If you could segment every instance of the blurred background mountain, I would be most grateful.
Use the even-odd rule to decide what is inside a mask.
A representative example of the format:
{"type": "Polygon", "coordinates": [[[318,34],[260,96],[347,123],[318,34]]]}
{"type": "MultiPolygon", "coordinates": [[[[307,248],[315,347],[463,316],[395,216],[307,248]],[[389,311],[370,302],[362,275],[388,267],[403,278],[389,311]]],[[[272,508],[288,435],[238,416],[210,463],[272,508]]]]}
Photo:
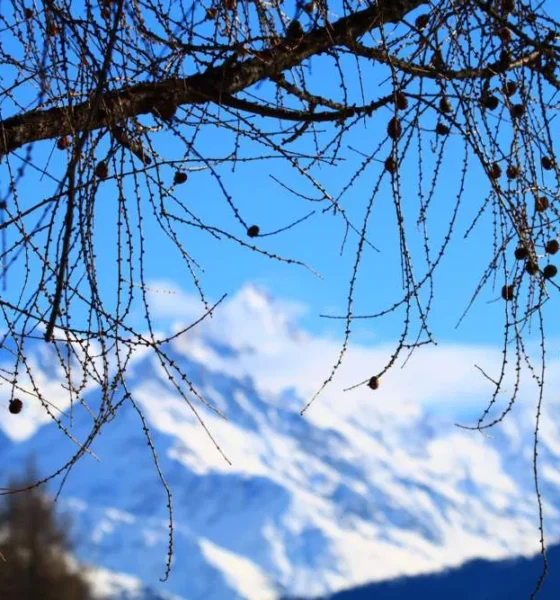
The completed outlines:
{"type": "MultiPolygon", "coordinates": [[[[56,506],[71,520],[75,554],[98,596],[123,599],[264,600],[285,597],[323,597],[361,585],[402,577],[407,579],[335,597],[347,598],[442,597],[500,598],[499,590],[520,589],[537,580],[538,568],[531,563],[489,563],[477,561],[444,575],[436,574],[476,558],[499,560],[538,552],[538,518],[532,470],[532,434],[534,407],[529,393],[489,438],[453,426],[457,419],[476,421],[486,391],[473,382],[472,363],[485,352],[489,362],[495,358],[490,349],[442,346],[413,358],[402,374],[387,378],[376,392],[363,388],[345,395],[340,390],[372,369],[384,348],[353,347],[340,378],[303,416],[299,414],[338,347],[335,339],[315,337],[296,328],[297,309],[250,285],[229,300],[215,316],[168,345],[168,353],[187,371],[200,392],[228,418],[197,405],[203,420],[232,464],[223,459],[154,356],[139,352],[133,359],[129,382],[137,406],[127,401],[91,447],[96,456],[84,455],[70,471],[56,506]],[[145,416],[164,476],[173,494],[175,546],[171,579],[163,584],[168,538],[166,496],[153,463],[138,410],[145,416]],[[518,588],[509,572],[527,573],[518,588]]],[[[30,456],[36,456],[36,470],[44,477],[60,468],[78,449],[54,424],[41,421],[44,412],[32,396],[23,396],[24,408],[18,416],[7,413],[0,422],[0,451],[3,485],[15,475],[21,477],[30,456]]],[[[560,538],[560,402],[547,403],[541,438],[541,480],[547,537],[551,543],[560,538]]],[[[60,378],[58,361],[43,350],[31,358],[41,370],[46,397],[56,404],[60,378]]],[[[86,438],[92,426],[91,416],[82,405],[62,406],[66,426],[78,441],[86,438]]],[[[83,400],[91,407],[100,401],[98,390],[91,386],[83,400]]],[[[60,479],[48,488],[54,494],[60,479]]]]}

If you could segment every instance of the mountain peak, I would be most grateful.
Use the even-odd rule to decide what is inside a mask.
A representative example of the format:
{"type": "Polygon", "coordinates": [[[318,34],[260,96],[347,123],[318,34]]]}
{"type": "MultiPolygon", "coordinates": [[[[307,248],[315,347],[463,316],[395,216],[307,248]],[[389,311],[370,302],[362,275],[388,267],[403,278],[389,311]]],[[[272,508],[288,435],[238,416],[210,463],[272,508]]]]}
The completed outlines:
{"type": "Polygon", "coordinates": [[[296,303],[277,299],[262,287],[251,283],[245,285],[226,299],[213,311],[212,315],[205,319],[187,335],[185,340],[187,344],[192,344],[195,339],[214,348],[218,346],[227,354],[263,352],[268,354],[286,343],[292,343],[301,336],[295,324],[297,316],[302,313],[302,306],[296,303]]]}
{"type": "Polygon", "coordinates": [[[274,298],[265,288],[254,283],[247,283],[240,288],[234,295],[233,298],[255,309],[270,309],[274,303],[274,298]]]}

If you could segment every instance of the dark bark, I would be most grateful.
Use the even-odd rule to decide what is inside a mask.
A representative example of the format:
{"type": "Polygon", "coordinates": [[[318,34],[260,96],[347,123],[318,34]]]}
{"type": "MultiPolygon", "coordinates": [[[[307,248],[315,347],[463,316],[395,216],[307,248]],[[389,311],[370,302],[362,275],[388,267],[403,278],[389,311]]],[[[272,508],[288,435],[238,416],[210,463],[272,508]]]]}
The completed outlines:
{"type": "Polygon", "coordinates": [[[59,107],[46,110],[35,110],[0,121],[0,157],[30,143],[112,126],[119,121],[145,114],[158,113],[163,102],[172,106],[211,102],[220,103],[223,96],[230,96],[240,92],[259,82],[296,66],[309,58],[359,38],[369,31],[386,23],[396,23],[403,19],[405,15],[422,4],[427,4],[427,0],[380,0],[376,4],[341,19],[331,25],[311,30],[297,45],[285,44],[262,52],[247,60],[236,62],[229,58],[222,64],[186,78],[172,78],[151,83],[142,83],[103,93],[98,108],[93,108],[93,101],[87,101],[72,107],[59,107]]]}

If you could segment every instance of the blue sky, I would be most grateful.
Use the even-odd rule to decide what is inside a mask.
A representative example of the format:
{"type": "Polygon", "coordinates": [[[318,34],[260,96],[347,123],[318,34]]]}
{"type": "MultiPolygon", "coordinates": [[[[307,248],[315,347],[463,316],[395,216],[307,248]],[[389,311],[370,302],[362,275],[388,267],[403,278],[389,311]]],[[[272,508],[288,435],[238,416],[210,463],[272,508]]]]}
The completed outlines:
{"type": "MultiPolygon", "coordinates": [[[[358,238],[350,231],[343,256],[339,251],[346,231],[342,219],[321,211],[329,205],[300,199],[278,184],[273,177],[304,194],[318,195],[287,163],[274,159],[236,164],[235,170],[225,163],[216,168],[246,223],[259,225],[262,234],[281,228],[315,210],[314,215],[294,228],[276,236],[257,238],[256,245],[268,251],[306,262],[321,275],[321,279],[302,267],[275,262],[225,239],[221,241],[192,228],[179,228],[186,251],[201,265],[200,282],[210,300],[235,291],[249,281],[265,287],[272,295],[299,302],[307,308],[300,323],[313,333],[342,335],[345,323],[321,318],[320,313],[344,315],[350,277],[358,238]]],[[[505,304],[499,298],[502,281],[493,290],[487,285],[460,328],[455,327],[492,253],[491,214],[485,216],[467,241],[462,236],[490,189],[473,157],[453,241],[436,274],[434,303],[430,323],[437,340],[467,343],[500,344],[505,304]]],[[[399,247],[389,180],[386,175],[376,196],[367,237],[380,251],[365,250],[357,285],[355,313],[362,314],[382,310],[401,296],[399,247]]],[[[360,123],[344,138],[341,163],[314,171],[315,177],[335,197],[364,159],[382,140],[393,108],[383,108],[365,123],[360,123]]],[[[232,213],[214,180],[191,162],[182,166],[189,171],[189,180],[174,191],[191,209],[208,223],[222,228],[251,243],[232,213]]],[[[139,186],[145,213],[146,281],[169,281],[188,292],[196,292],[180,255],[160,232],[146,202],[146,190],[139,186]]],[[[442,240],[454,202],[461,165],[461,140],[452,134],[446,146],[439,185],[429,215],[430,239],[437,244],[442,240]]],[[[97,250],[102,287],[109,293],[114,284],[116,189],[112,181],[102,182],[96,205],[97,250]]],[[[360,228],[370,197],[383,166],[377,158],[341,199],[355,227],[360,228]]],[[[403,208],[413,251],[421,250],[421,234],[415,226],[419,207],[414,165],[405,163],[401,171],[403,208]]],[[[397,338],[404,315],[402,311],[375,321],[354,321],[353,328],[356,341],[373,343],[397,338]]],[[[202,129],[196,150],[204,156],[225,157],[234,150],[234,141],[228,132],[215,128],[202,129]]],[[[332,69],[319,58],[312,60],[310,80],[316,92],[337,96],[332,69]]],[[[62,174],[64,153],[55,148],[55,141],[38,144],[32,154],[36,162],[62,174]]],[[[51,187],[46,179],[30,175],[19,184],[19,200],[24,206],[28,197],[35,200],[51,187]]],[[[434,117],[425,117],[421,156],[428,176],[434,161],[434,117]]],[[[185,156],[184,146],[169,136],[158,135],[155,146],[166,159],[179,160],[185,156]]],[[[374,69],[363,73],[368,99],[381,94],[387,72],[374,69]]],[[[261,145],[247,141],[241,145],[240,156],[257,157],[264,151],[261,145]]],[[[25,271],[17,268],[10,271],[8,295],[19,292],[16,283],[25,271]]],[[[359,96],[355,76],[348,63],[350,93],[359,96]]],[[[134,207],[135,190],[130,180],[125,188],[130,207],[134,207]]],[[[303,137],[293,148],[310,151],[312,138],[303,137]]],[[[162,179],[171,185],[175,169],[162,167],[162,179]]],[[[557,336],[559,326],[549,321],[550,333],[557,336]]],[[[386,142],[380,157],[388,155],[391,146],[386,142]]],[[[17,232],[10,228],[7,239],[12,242],[17,232]]],[[[176,209],[171,201],[164,200],[171,213],[176,209]]],[[[425,272],[419,260],[417,278],[425,272]]],[[[103,159],[103,143],[98,148],[98,157],[103,159]]],[[[280,123],[269,123],[269,127],[280,129],[280,123]]],[[[266,94],[266,86],[253,91],[266,94]]],[[[334,129],[327,125],[319,127],[326,131],[334,129]]],[[[424,192],[429,188],[429,181],[424,181],[424,192]]]]}
{"type": "MultiPolygon", "coordinates": [[[[224,303],[220,316],[199,328],[242,353],[215,357],[197,338],[198,333],[181,337],[177,343],[206,354],[209,368],[255,378],[265,393],[297,390],[297,412],[324,380],[337,354],[345,323],[321,318],[320,313],[343,314],[357,241],[357,234],[350,232],[343,256],[339,251],[346,232],[341,218],[321,211],[328,205],[301,199],[277,183],[272,177],[308,196],[318,195],[304,179],[279,159],[216,166],[223,182],[247,224],[257,224],[263,234],[279,229],[315,210],[314,216],[280,235],[255,239],[260,248],[306,262],[321,274],[320,278],[300,266],[276,262],[225,239],[218,241],[205,232],[178,227],[185,248],[205,271],[198,273],[202,287],[211,301],[229,292],[231,303],[224,303]],[[294,336],[282,319],[284,313],[297,317],[300,327],[313,335],[294,336]],[[281,301],[268,303],[247,284],[262,286],[281,301]]],[[[402,372],[398,367],[389,372],[375,395],[365,386],[341,397],[340,390],[370,376],[386,363],[401,329],[404,311],[373,321],[354,321],[350,352],[335,382],[306,415],[310,419],[324,418],[327,425],[342,415],[356,415],[357,419],[377,420],[376,403],[391,417],[430,406],[449,416],[449,422],[473,422],[486,405],[493,386],[472,366],[480,361],[491,374],[499,373],[505,304],[500,298],[501,280],[493,290],[487,285],[459,330],[456,325],[492,253],[492,215],[485,216],[468,240],[462,237],[490,188],[473,159],[453,241],[436,275],[431,327],[440,347],[421,349],[402,372]]],[[[145,182],[141,177],[137,190],[130,178],[125,185],[126,205],[133,214],[138,199],[144,213],[145,279],[149,287],[156,326],[168,327],[172,321],[193,319],[194,284],[178,252],[162,234],[152,214],[145,182]]],[[[379,251],[366,248],[356,291],[356,313],[374,312],[388,306],[401,296],[399,246],[389,179],[385,175],[376,196],[368,237],[379,251]]],[[[341,163],[315,170],[314,176],[335,198],[368,154],[383,140],[392,111],[383,108],[371,119],[358,125],[344,138],[341,163]]],[[[190,161],[180,166],[189,172],[189,180],[173,191],[201,218],[250,242],[208,171],[190,161]]],[[[110,297],[115,281],[115,231],[118,214],[116,187],[111,178],[101,183],[94,210],[99,281],[102,293],[110,297]]],[[[441,169],[440,187],[429,212],[430,238],[436,247],[442,240],[453,206],[461,163],[461,140],[453,134],[448,140],[441,169]]],[[[376,159],[342,198],[350,220],[359,228],[383,167],[376,159]]],[[[401,171],[402,199],[412,251],[421,250],[422,237],[416,225],[419,207],[414,161],[405,162],[401,171]]],[[[53,193],[56,185],[30,168],[17,189],[17,202],[24,208],[53,193]]],[[[236,148],[228,131],[207,127],[197,139],[197,151],[207,157],[226,157],[236,148]]],[[[60,176],[64,171],[66,155],[52,140],[34,146],[33,161],[60,176]]],[[[26,276],[36,277],[38,262],[34,258],[27,266],[24,255],[10,271],[3,298],[14,301],[26,276]]],[[[435,120],[428,116],[423,124],[422,158],[427,178],[434,164],[435,120]]],[[[155,147],[166,160],[181,161],[185,156],[185,147],[166,133],[155,135],[155,147]]],[[[317,84],[316,92],[336,94],[332,73],[321,60],[313,60],[312,82],[317,84]]],[[[31,421],[20,421],[19,439],[23,439],[48,418],[41,404],[26,400],[31,421]]],[[[520,397],[533,410],[537,386],[524,367],[520,397]]],[[[383,75],[366,71],[363,78],[371,97],[380,95],[383,75]]],[[[197,438],[188,431],[188,443],[206,452],[210,445],[197,421],[197,438]]],[[[550,400],[558,389],[558,357],[551,352],[550,400]]],[[[264,149],[254,142],[241,144],[240,157],[258,157],[264,149]]],[[[236,438],[243,444],[247,435],[233,436],[217,425],[217,437],[235,449],[236,438]]],[[[62,382],[45,380],[46,396],[59,399],[62,382]]],[[[164,187],[171,186],[176,168],[163,166],[160,172],[164,187]]],[[[506,407],[513,386],[508,376],[505,393],[499,395],[497,410],[506,407]]],[[[555,343],[560,332],[558,322],[548,318],[549,336],[555,343]]],[[[6,193],[7,160],[0,164],[0,191],[6,193]]],[[[180,211],[165,192],[160,195],[169,212],[180,211]]],[[[305,136],[294,147],[308,151],[311,143],[305,136]]],[[[17,241],[18,232],[12,227],[7,233],[9,245],[17,241]]],[[[458,432],[462,440],[483,440],[476,434],[458,432]]],[[[210,448],[210,458],[226,468],[221,457],[210,448]]],[[[96,158],[104,159],[107,146],[99,145],[96,158]]],[[[473,457],[472,445],[465,445],[462,456],[473,457]]],[[[135,158],[126,158],[124,167],[139,166],[135,158]]],[[[33,214],[24,221],[32,228],[39,214],[33,214]]],[[[1,118],[10,108],[0,100],[1,118]]],[[[84,316],[75,306],[75,322],[84,316]]],[[[5,421],[13,436],[18,428],[5,421]]],[[[380,159],[390,153],[387,141],[380,159]]],[[[62,220],[64,205],[61,201],[58,223],[62,220]]],[[[420,259],[417,276],[425,272],[420,259]]],[[[548,317],[554,317],[552,306],[547,308],[548,317]]],[[[136,326],[144,327],[136,312],[136,326]]],[[[280,129],[281,124],[271,122],[269,127],[280,129]]],[[[196,113],[186,119],[191,125],[196,113]]]]}

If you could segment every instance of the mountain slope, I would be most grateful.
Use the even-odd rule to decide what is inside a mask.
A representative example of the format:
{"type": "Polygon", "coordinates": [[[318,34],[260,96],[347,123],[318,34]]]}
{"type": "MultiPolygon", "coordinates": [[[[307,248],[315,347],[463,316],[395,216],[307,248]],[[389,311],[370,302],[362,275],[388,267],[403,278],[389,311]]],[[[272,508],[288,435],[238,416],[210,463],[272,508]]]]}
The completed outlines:
{"type": "MultiPolygon", "coordinates": [[[[495,600],[528,599],[534,590],[541,574],[543,563],[541,554],[531,558],[519,558],[501,561],[473,560],[455,569],[451,569],[441,573],[402,578],[397,580],[382,582],[340,592],[328,597],[328,600],[398,600],[405,598],[427,598],[434,600],[495,600]]],[[[539,600],[556,600],[560,586],[560,546],[556,545],[548,550],[547,556],[549,563],[549,573],[538,595],[539,600]]]]}
{"type": "MultiPolygon", "coordinates": [[[[437,416],[408,401],[409,390],[388,376],[378,394],[364,388],[343,396],[338,382],[301,417],[299,412],[318,382],[330,355],[336,356],[337,343],[300,333],[277,302],[251,287],[232,299],[216,317],[168,345],[169,355],[184,368],[205,398],[227,415],[228,421],[197,404],[209,430],[232,462],[230,466],[215,448],[186,402],[180,398],[158,361],[148,353],[135,360],[129,377],[136,405],[127,400],[113,421],[107,424],[92,448],[100,462],[86,455],[73,468],[63,490],[62,503],[73,513],[79,557],[105,568],[138,577],[152,587],[192,600],[266,599],[289,595],[313,596],[387,578],[437,571],[475,557],[500,558],[538,550],[538,519],[533,488],[531,444],[533,409],[523,403],[491,440],[456,428],[447,417],[437,416]],[[161,470],[173,493],[175,543],[173,569],[167,584],[158,581],[164,573],[168,539],[167,498],[154,466],[138,412],[142,411],[158,454],[161,470]]],[[[557,473],[560,433],[560,406],[552,404],[543,423],[541,455],[547,531],[552,539],[560,537],[560,478],[557,473]]],[[[3,463],[16,469],[33,452],[43,473],[51,473],[77,450],[51,423],[2,453],[3,463]]],[[[353,382],[382,357],[382,350],[361,349],[349,354],[350,371],[341,375],[353,382]]],[[[71,430],[76,439],[85,439],[92,423],[88,412],[75,407],[71,430]]],[[[431,355],[419,370],[442,370],[442,361],[452,353],[431,355]]],[[[450,373],[442,372],[447,379],[427,383],[451,394],[450,373]]],[[[92,388],[85,397],[90,407],[99,402],[98,392],[92,388]]]]}

